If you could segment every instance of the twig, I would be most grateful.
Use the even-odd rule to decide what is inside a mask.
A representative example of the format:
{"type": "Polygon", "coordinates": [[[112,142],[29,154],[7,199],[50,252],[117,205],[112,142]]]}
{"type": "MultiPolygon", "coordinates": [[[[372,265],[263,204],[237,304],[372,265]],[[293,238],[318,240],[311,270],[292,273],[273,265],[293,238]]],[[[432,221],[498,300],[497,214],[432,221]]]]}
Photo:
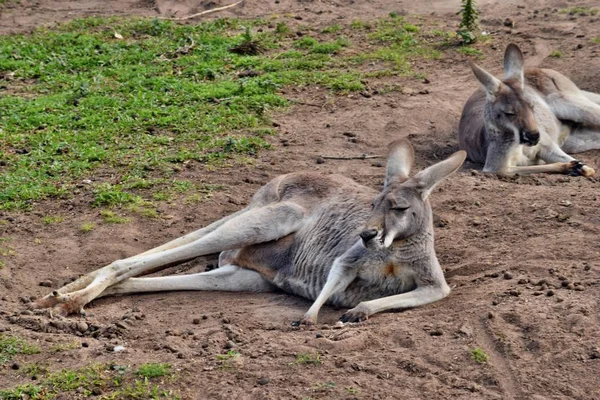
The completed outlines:
{"type": "Polygon", "coordinates": [[[232,8],[242,3],[245,0],[241,0],[237,2],[226,6],[220,7],[215,8],[207,10],[194,14],[183,17],[158,17],[158,19],[167,20],[177,21],[181,21],[191,19],[200,16],[221,11],[231,8],[232,8]]]}
{"type": "Polygon", "coordinates": [[[322,108],[328,103],[323,103],[322,105],[311,103],[304,102],[292,99],[286,99],[290,102],[296,104],[310,106],[322,108]]]}
{"type": "Polygon", "coordinates": [[[364,154],[363,154],[359,156],[322,156],[320,157],[324,159],[343,160],[348,160],[361,159],[359,160],[370,159],[381,158],[384,156],[378,155],[371,155],[371,156],[364,154]]]}

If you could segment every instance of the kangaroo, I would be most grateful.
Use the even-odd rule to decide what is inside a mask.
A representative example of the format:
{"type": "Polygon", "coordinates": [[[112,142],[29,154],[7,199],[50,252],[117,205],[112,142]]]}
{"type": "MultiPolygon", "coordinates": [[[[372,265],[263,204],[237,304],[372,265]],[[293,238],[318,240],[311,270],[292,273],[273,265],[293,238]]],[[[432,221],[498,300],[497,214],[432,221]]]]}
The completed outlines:
{"type": "Polygon", "coordinates": [[[433,189],[445,178],[461,166],[467,154],[460,150],[445,160],[427,168],[409,179],[415,151],[406,139],[390,143],[384,188],[379,194],[375,190],[358,184],[347,177],[306,172],[293,173],[276,177],[256,192],[248,207],[196,231],[138,255],[117,261],[84,276],[39,300],[33,307],[50,309],[62,315],[82,311],[85,304],[100,296],[142,292],[187,290],[243,291],[266,292],[277,289],[315,301],[299,323],[315,324],[320,309],[325,303],[351,309],[342,316],[342,322],[361,322],[371,315],[386,310],[413,307],[430,303],[446,297],[450,291],[435,254],[431,207],[428,198],[433,189]],[[219,252],[219,268],[203,273],[157,277],[134,278],[198,257],[219,252]]]}
{"type": "Polygon", "coordinates": [[[482,87],[469,98],[463,110],[459,125],[458,139],[460,148],[466,150],[470,161],[484,164],[483,171],[508,175],[538,173],[560,173],[590,177],[594,175],[594,170],[566,153],[577,153],[593,149],[600,149],[600,95],[581,90],[567,77],[552,69],[525,68],[522,52],[515,44],[508,44],[504,57],[504,80],[500,80],[475,64],[470,65],[482,87]]]}

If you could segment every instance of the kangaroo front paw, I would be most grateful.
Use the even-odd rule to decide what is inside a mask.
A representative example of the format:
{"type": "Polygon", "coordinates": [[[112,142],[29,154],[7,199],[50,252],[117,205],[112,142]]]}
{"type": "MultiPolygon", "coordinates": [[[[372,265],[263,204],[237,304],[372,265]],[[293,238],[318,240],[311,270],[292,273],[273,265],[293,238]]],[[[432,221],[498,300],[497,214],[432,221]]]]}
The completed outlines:
{"type": "Polygon", "coordinates": [[[574,176],[579,176],[590,177],[594,176],[595,172],[596,171],[592,168],[584,164],[580,161],[574,160],[569,163],[569,175],[574,176]]]}
{"type": "Polygon", "coordinates": [[[292,322],[291,326],[295,327],[302,326],[302,325],[306,326],[310,326],[316,324],[317,320],[316,317],[315,317],[308,315],[304,315],[303,318],[297,321],[292,322]]]}
{"type": "Polygon", "coordinates": [[[344,314],[341,316],[340,321],[345,323],[347,322],[351,322],[355,323],[364,321],[368,319],[368,315],[366,312],[359,310],[353,309],[348,311],[344,314]]]}

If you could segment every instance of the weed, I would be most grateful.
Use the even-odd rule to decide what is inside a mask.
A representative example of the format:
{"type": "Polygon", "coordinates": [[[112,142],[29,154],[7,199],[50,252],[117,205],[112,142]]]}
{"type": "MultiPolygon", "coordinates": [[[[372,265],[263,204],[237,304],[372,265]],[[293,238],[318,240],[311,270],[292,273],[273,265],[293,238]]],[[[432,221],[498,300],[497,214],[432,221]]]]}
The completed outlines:
{"type": "Polygon", "coordinates": [[[347,392],[354,395],[358,394],[361,391],[357,388],[351,387],[346,387],[347,392]]]}
{"type": "Polygon", "coordinates": [[[576,7],[563,8],[559,10],[559,13],[565,13],[571,15],[585,16],[592,15],[592,16],[598,14],[599,10],[595,8],[581,7],[576,7]]]}
{"type": "Polygon", "coordinates": [[[64,221],[64,218],[61,216],[45,216],[43,219],[44,224],[46,224],[48,225],[60,223],[64,221]]]}
{"type": "Polygon", "coordinates": [[[390,18],[398,18],[399,16],[400,15],[396,12],[390,12],[389,15],[390,18]]]}
{"type": "Polygon", "coordinates": [[[50,352],[55,353],[63,352],[79,348],[79,344],[75,341],[70,341],[72,342],[64,343],[57,343],[52,345],[49,349],[50,352]]]}
{"type": "Polygon", "coordinates": [[[148,378],[148,379],[165,376],[165,375],[169,374],[171,368],[170,364],[160,363],[148,363],[140,366],[137,372],[138,375],[144,378],[148,378]]]}
{"type": "Polygon", "coordinates": [[[334,389],[336,386],[335,382],[330,381],[326,381],[328,382],[318,383],[313,387],[313,390],[318,391],[328,391],[334,389]]]}
{"type": "Polygon", "coordinates": [[[320,354],[316,353],[314,356],[308,353],[301,353],[296,356],[296,359],[295,364],[314,365],[320,365],[321,363],[320,354]]]}
{"type": "Polygon", "coordinates": [[[467,46],[463,46],[458,49],[458,50],[461,54],[469,56],[479,56],[483,55],[482,51],[476,48],[471,47],[467,46]]]}
{"type": "Polygon", "coordinates": [[[280,35],[287,35],[291,33],[291,28],[284,22],[278,22],[275,29],[275,32],[280,35]]]}
{"type": "Polygon", "coordinates": [[[40,352],[39,347],[30,344],[23,340],[13,336],[9,336],[0,334],[0,365],[1,365],[11,360],[15,355],[22,354],[27,355],[36,354],[40,352]]]}
{"type": "Polygon", "coordinates": [[[480,348],[474,348],[469,351],[471,359],[478,363],[486,363],[488,360],[488,355],[480,348]]]}
{"type": "Polygon", "coordinates": [[[358,30],[369,30],[373,27],[372,26],[370,23],[364,22],[360,20],[353,20],[350,25],[351,29],[358,30]]]}
{"type": "Polygon", "coordinates": [[[240,360],[241,356],[242,355],[238,352],[233,350],[229,350],[226,354],[217,355],[216,357],[217,359],[220,363],[220,367],[225,369],[227,368],[231,368],[235,367],[237,362],[240,360]]]}
{"type": "Polygon", "coordinates": [[[86,233],[90,232],[95,228],[95,224],[91,222],[84,222],[79,228],[81,232],[86,233]]]}
{"type": "Polygon", "coordinates": [[[600,44],[600,37],[594,37],[596,38],[592,38],[591,40],[593,43],[600,44]]]}
{"type": "Polygon", "coordinates": [[[478,22],[478,13],[476,9],[475,0],[462,0],[461,8],[457,14],[461,16],[461,20],[457,34],[462,40],[464,44],[470,44],[475,42],[477,38],[478,22]]]}
{"type": "Polygon", "coordinates": [[[556,50],[555,50],[551,52],[549,56],[552,57],[556,58],[560,58],[562,57],[562,53],[560,51],[556,50]]]}
{"type": "Polygon", "coordinates": [[[112,211],[108,210],[101,210],[100,213],[101,217],[102,217],[104,222],[112,224],[121,224],[129,222],[128,218],[119,216],[119,215],[112,211]]]}
{"type": "Polygon", "coordinates": [[[332,25],[323,29],[322,32],[322,33],[326,34],[330,34],[339,32],[341,30],[341,26],[339,24],[335,24],[333,25],[332,25]]]}

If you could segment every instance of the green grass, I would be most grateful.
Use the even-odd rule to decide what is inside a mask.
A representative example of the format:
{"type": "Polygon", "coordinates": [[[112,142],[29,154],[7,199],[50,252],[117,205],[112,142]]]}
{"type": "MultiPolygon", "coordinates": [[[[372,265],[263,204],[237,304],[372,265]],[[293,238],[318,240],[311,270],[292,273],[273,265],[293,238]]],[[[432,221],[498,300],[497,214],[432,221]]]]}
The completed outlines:
{"type": "Polygon", "coordinates": [[[170,188],[185,164],[192,162],[207,168],[246,162],[270,147],[268,137],[276,132],[269,128],[271,114],[288,106],[288,101],[280,93],[285,86],[316,85],[341,93],[363,90],[365,74],[359,69],[362,64],[375,61],[385,64],[385,69],[398,74],[411,75],[411,60],[418,57],[439,57],[438,53],[420,39],[420,28],[397,16],[367,23],[355,20],[349,27],[335,24],[323,30],[339,37],[334,41],[322,41],[306,36],[297,38],[283,21],[274,28],[260,33],[256,28],[265,26],[265,22],[219,19],[192,25],[181,25],[168,21],[147,19],[91,18],[74,21],[52,29],[40,29],[29,35],[0,36],[0,73],[10,77],[0,91],[0,159],[0,210],[29,209],[41,200],[72,197],[75,188],[84,195],[92,195],[91,205],[110,208],[137,205],[144,200],[169,201],[180,196],[170,188]],[[359,41],[368,41],[373,49],[366,53],[347,50],[355,46],[342,34],[348,29],[358,30],[359,41]],[[258,42],[265,51],[258,55],[235,54],[230,49],[249,39],[258,42]],[[240,77],[238,73],[250,70],[257,72],[256,76],[240,77]],[[117,31],[124,39],[115,38],[117,31]]]}
{"type": "Polygon", "coordinates": [[[600,44],[600,37],[594,37],[596,38],[592,38],[591,40],[593,43],[600,44]]]}
{"type": "MultiPolygon", "coordinates": [[[[179,395],[159,384],[151,383],[150,379],[165,375],[144,376],[138,372],[133,373],[123,366],[96,364],[80,369],[64,369],[57,372],[49,373],[45,370],[36,370],[36,376],[41,377],[36,385],[26,384],[10,389],[0,390],[0,400],[20,400],[26,397],[37,400],[55,399],[58,395],[62,398],[80,398],[80,396],[105,400],[128,399],[180,399],[179,395]]],[[[157,373],[154,369],[148,370],[157,373]]]]}
{"type": "Polygon", "coordinates": [[[80,228],[79,228],[81,232],[86,233],[90,232],[95,228],[95,224],[91,222],[85,222],[81,224],[80,228]]]}
{"type": "Polygon", "coordinates": [[[64,343],[57,343],[50,346],[49,351],[52,353],[56,353],[63,352],[76,349],[80,347],[79,343],[75,341],[70,341],[72,342],[64,343]]]}
{"type": "Polygon", "coordinates": [[[471,359],[480,364],[482,363],[486,363],[488,360],[488,355],[480,348],[474,348],[469,351],[471,359]]]}
{"type": "Polygon", "coordinates": [[[0,366],[5,363],[11,360],[14,356],[22,354],[27,355],[36,354],[40,352],[39,347],[30,344],[26,341],[16,337],[0,334],[0,366]]]}
{"type": "Polygon", "coordinates": [[[100,214],[102,218],[105,223],[114,224],[123,224],[129,222],[129,219],[125,217],[120,216],[114,212],[110,210],[102,210],[101,209],[100,214]]]}
{"type": "Polygon", "coordinates": [[[64,217],[60,216],[45,216],[43,219],[44,224],[46,224],[48,225],[60,223],[64,221],[64,217]]]}
{"type": "Polygon", "coordinates": [[[555,50],[551,52],[549,56],[552,57],[556,58],[560,58],[562,57],[562,53],[560,51],[556,50],[555,50]]]}
{"type": "Polygon", "coordinates": [[[582,7],[574,6],[576,7],[563,8],[559,10],[559,13],[565,13],[571,15],[587,16],[590,15],[594,16],[594,15],[598,14],[599,10],[596,8],[582,7]]]}
{"type": "Polygon", "coordinates": [[[152,378],[161,377],[169,374],[171,368],[170,364],[151,363],[147,363],[140,366],[137,373],[140,377],[151,379],[152,378]]]}
{"type": "Polygon", "coordinates": [[[463,46],[458,49],[458,51],[462,54],[468,56],[482,56],[483,52],[479,49],[467,46],[463,46]]]}
{"type": "Polygon", "coordinates": [[[321,364],[320,354],[318,352],[314,355],[307,353],[301,353],[296,356],[296,359],[295,364],[308,365],[314,365],[316,366],[321,364]]]}

